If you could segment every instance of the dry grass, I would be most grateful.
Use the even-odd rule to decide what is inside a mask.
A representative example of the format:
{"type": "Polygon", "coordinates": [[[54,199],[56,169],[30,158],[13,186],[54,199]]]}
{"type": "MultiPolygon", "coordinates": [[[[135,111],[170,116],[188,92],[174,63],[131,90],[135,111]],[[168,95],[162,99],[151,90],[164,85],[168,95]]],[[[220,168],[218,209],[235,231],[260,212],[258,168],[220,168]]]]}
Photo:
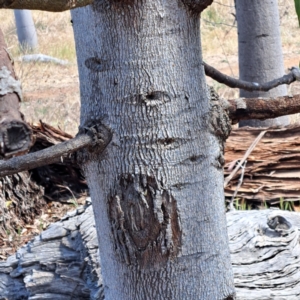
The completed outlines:
{"type": "Polygon", "coordinates": [[[21,108],[26,117],[27,121],[35,122],[40,119],[54,126],[58,126],[63,130],[73,134],[77,132],[79,117],[80,104],[79,97],[78,77],[75,48],[71,20],[69,12],[57,13],[51,13],[39,11],[34,11],[33,16],[38,36],[39,47],[34,53],[41,53],[65,60],[70,61],[69,65],[65,66],[58,65],[51,63],[23,63],[17,60],[22,54],[19,49],[14,20],[14,15],[12,10],[0,10],[1,27],[4,33],[9,50],[15,60],[15,65],[16,71],[22,83],[24,98],[21,108]]]}
{"type": "MultiPolygon", "coordinates": [[[[69,66],[61,66],[53,64],[31,63],[23,63],[16,61],[16,70],[22,82],[25,100],[22,104],[22,109],[28,121],[34,122],[41,119],[73,134],[77,132],[80,105],[79,98],[78,77],[72,28],[69,12],[59,13],[53,13],[34,11],[33,16],[36,25],[39,43],[39,48],[38,52],[70,61],[69,66]]],[[[202,14],[202,38],[203,56],[206,62],[211,64],[226,74],[237,77],[238,73],[237,42],[237,33],[234,15],[234,0],[218,0],[202,14]]],[[[300,32],[294,8],[293,0],[279,0],[282,39],[286,68],[299,64],[300,32]]],[[[0,10],[1,27],[4,32],[10,51],[15,59],[21,55],[19,50],[14,21],[13,12],[8,10],[0,10]]],[[[238,97],[238,90],[232,89],[208,79],[209,83],[213,85],[221,96],[229,98],[238,97]]],[[[291,93],[300,93],[300,84],[294,84],[289,88],[291,93]]]]}

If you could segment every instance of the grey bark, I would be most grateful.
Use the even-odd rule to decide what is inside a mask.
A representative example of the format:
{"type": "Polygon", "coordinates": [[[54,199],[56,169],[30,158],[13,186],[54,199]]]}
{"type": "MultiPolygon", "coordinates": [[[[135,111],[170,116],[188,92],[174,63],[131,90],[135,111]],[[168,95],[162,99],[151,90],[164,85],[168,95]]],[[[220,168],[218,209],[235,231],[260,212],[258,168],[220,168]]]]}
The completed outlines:
{"type": "Polygon", "coordinates": [[[19,44],[21,49],[25,51],[31,50],[31,51],[35,49],[38,45],[38,41],[36,31],[31,12],[30,10],[14,10],[15,19],[19,44]]]}
{"type": "MultiPolygon", "coordinates": [[[[5,262],[0,262],[0,299],[12,300],[25,299],[59,299],[63,300],[76,299],[104,300],[104,289],[102,281],[94,216],[91,205],[85,208],[79,207],[74,211],[69,213],[59,222],[52,224],[46,231],[22,248],[14,255],[10,256],[5,262]]],[[[288,300],[299,299],[300,293],[300,271],[298,267],[300,260],[300,246],[298,242],[300,232],[300,213],[275,210],[264,210],[262,211],[238,211],[227,213],[227,225],[229,236],[229,243],[234,273],[234,278],[237,294],[237,299],[244,300],[288,300]]],[[[203,299],[199,297],[186,299],[203,299]]]]}
{"type": "Polygon", "coordinates": [[[211,122],[210,108],[201,56],[199,15],[191,9],[201,10],[202,6],[207,6],[212,1],[176,1],[172,0],[116,1],[103,0],[79,10],[72,11],[80,80],[81,98],[81,126],[98,120],[114,132],[114,137],[101,158],[96,154],[88,155],[82,164],[92,197],[99,240],[106,300],[157,299],[204,299],[209,300],[234,298],[234,289],[225,220],[222,165],[223,161],[222,131],[218,137],[213,126],[219,122],[211,122]]]}
{"type": "MultiPolygon", "coordinates": [[[[277,0],[263,0],[265,1],[255,0],[251,1],[245,0],[238,0],[236,3],[236,13],[238,28],[239,72],[240,79],[246,81],[263,83],[285,75],[280,32],[280,24],[277,0]]],[[[240,90],[240,96],[245,98],[270,97],[275,97],[287,95],[287,87],[283,85],[266,92],[251,92],[240,90]]],[[[289,116],[284,116],[275,119],[271,119],[263,121],[253,120],[241,121],[239,126],[266,127],[276,125],[285,125],[289,124],[289,116]]]]}

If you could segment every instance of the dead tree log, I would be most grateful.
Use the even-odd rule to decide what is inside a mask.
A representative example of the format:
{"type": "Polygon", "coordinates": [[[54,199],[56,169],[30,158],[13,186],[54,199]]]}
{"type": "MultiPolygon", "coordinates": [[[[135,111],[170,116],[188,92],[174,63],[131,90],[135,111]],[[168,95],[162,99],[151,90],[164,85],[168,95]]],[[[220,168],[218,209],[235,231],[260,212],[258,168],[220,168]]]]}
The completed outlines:
{"type": "Polygon", "coordinates": [[[27,152],[32,144],[32,132],[30,128],[24,120],[24,116],[19,110],[21,98],[22,99],[20,82],[16,78],[10,56],[9,56],[2,31],[0,29],[0,156],[5,157],[9,157],[27,152]]]}
{"type": "MultiPolygon", "coordinates": [[[[75,211],[66,215],[61,221],[53,224],[44,232],[5,261],[0,263],[0,298],[9,300],[26,299],[32,300],[53,299],[67,300],[72,299],[104,299],[98,249],[98,245],[93,213],[91,204],[85,208],[80,207],[75,211]]],[[[227,213],[227,223],[229,236],[231,256],[235,277],[235,282],[238,300],[261,300],[298,299],[300,295],[300,271],[298,267],[300,260],[300,246],[298,242],[300,225],[300,214],[291,212],[276,210],[264,210],[260,211],[239,211],[227,213]]]]}
{"type": "Polygon", "coordinates": [[[235,194],[242,171],[241,169],[233,176],[232,172],[236,164],[239,163],[255,139],[264,131],[266,132],[247,158],[247,163],[244,172],[244,176],[242,184],[238,190],[236,197],[241,199],[245,199],[260,205],[265,201],[272,205],[278,204],[280,200],[293,201],[299,200],[300,168],[300,158],[299,154],[300,150],[300,141],[299,143],[300,128],[299,124],[294,124],[286,127],[262,128],[242,128],[232,131],[226,143],[225,150],[225,165],[224,169],[225,181],[228,181],[228,176],[232,177],[225,189],[225,193],[226,197],[231,197],[235,194]]]}
{"type": "Polygon", "coordinates": [[[4,262],[0,262],[0,299],[7,299],[11,300],[24,299],[49,299],[66,300],[103,299],[103,292],[99,261],[98,244],[92,209],[92,205],[84,209],[82,206],[75,211],[66,215],[61,221],[53,224],[39,236],[25,246],[18,250],[17,254],[11,256],[4,262]]]}

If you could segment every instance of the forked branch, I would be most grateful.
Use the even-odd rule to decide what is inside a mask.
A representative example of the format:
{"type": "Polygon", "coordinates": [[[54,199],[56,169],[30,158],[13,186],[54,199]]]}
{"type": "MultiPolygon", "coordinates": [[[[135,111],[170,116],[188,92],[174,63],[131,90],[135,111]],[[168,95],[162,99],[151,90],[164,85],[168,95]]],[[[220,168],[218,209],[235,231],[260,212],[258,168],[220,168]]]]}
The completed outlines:
{"type": "Polygon", "coordinates": [[[20,9],[39,10],[57,12],[59,12],[72,9],[79,7],[85,6],[91,4],[95,0],[50,0],[52,1],[44,0],[25,0],[27,1],[21,0],[0,0],[0,8],[13,9],[20,9]]]}
{"type": "Polygon", "coordinates": [[[275,79],[266,83],[262,83],[262,84],[254,82],[249,82],[237,79],[224,74],[219,71],[211,66],[203,62],[204,67],[205,71],[205,74],[218,82],[226,85],[232,88],[237,88],[249,91],[268,91],[280,85],[287,84],[288,85],[297,80],[299,80],[300,73],[298,68],[293,67],[289,73],[277,79],[275,79]]]}

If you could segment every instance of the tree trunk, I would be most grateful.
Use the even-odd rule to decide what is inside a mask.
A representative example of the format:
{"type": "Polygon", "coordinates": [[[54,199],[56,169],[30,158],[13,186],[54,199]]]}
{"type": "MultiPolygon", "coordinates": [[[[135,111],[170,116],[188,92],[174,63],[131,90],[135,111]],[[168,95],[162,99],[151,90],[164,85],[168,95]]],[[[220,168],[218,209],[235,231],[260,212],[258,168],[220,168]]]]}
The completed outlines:
{"type": "MultiPolygon", "coordinates": [[[[238,0],[236,3],[236,12],[238,28],[239,65],[240,79],[251,82],[266,82],[284,75],[284,67],[280,31],[280,24],[277,0],[266,0],[262,1],[258,0],[251,1],[245,0],[238,0]]],[[[271,119],[263,121],[253,120],[241,121],[239,126],[264,127],[278,125],[289,125],[289,116],[284,116],[275,119],[271,119]]],[[[267,92],[251,92],[240,90],[240,96],[245,98],[268,97],[272,97],[283,96],[287,94],[287,89],[284,84],[267,92]]]]}
{"type": "Polygon", "coordinates": [[[105,287],[105,298],[109,300],[156,299],[203,299],[207,300],[234,299],[234,289],[224,209],[223,174],[223,142],[228,128],[218,128],[220,137],[214,132],[217,122],[222,122],[216,114],[212,120],[201,55],[199,12],[213,1],[135,0],[120,1],[114,0],[103,0],[82,9],[75,9],[72,13],[81,86],[81,127],[100,122],[111,130],[115,136],[100,159],[97,152],[82,154],[82,164],[91,193],[100,247],[102,268],[105,287]]]}
{"type": "Polygon", "coordinates": [[[28,50],[32,50],[38,46],[38,42],[37,37],[35,26],[33,21],[31,11],[29,10],[14,10],[15,19],[16,23],[18,39],[19,40],[20,48],[24,51],[28,50]]]}

